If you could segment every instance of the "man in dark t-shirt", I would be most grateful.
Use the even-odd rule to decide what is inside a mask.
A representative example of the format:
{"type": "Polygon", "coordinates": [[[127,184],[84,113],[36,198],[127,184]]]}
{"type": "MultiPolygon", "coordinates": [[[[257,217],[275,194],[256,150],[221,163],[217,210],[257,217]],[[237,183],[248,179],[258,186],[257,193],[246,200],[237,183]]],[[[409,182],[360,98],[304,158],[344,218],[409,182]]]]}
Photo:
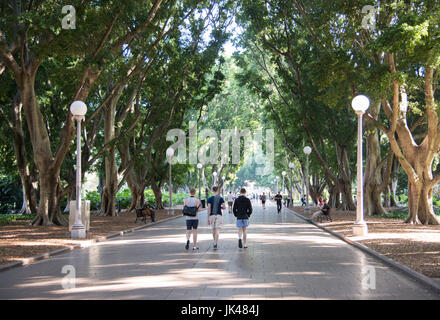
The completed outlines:
{"type": "Polygon", "coordinates": [[[277,209],[278,213],[280,213],[282,206],[282,196],[279,191],[278,193],[274,198],[277,204],[277,209]]]}
{"type": "Polygon", "coordinates": [[[222,209],[225,209],[225,202],[223,198],[218,194],[218,187],[214,186],[212,190],[214,195],[208,199],[207,203],[208,205],[208,219],[207,223],[212,226],[214,245],[213,247],[216,251],[218,242],[219,234],[220,229],[222,225],[222,209]]]}
{"type": "Polygon", "coordinates": [[[314,213],[313,212],[312,219],[313,220],[317,220],[320,215],[328,215],[330,208],[327,203],[327,201],[325,198],[323,201],[323,207],[322,205],[321,210],[314,213]]]}

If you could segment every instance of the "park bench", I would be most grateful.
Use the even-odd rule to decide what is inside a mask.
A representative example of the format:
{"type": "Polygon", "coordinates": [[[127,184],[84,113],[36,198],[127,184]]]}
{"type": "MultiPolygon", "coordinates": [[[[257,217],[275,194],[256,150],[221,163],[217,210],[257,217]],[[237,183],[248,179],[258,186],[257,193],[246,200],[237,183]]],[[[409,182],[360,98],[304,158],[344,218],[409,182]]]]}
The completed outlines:
{"type": "Polygon", "coordinates": [[[332,208],[328,209],[327,213],[324,214],[324,213],[318,216],[317,220],[321,223],[322,223],[324,217],[327,221],[328,221],[332,222],[331,213],[331,209],[332,208]]]}
{"type": "Polygon", "coordinates": [[[145,207],[140,208],[136,208],[136,217],[135,224],[139,218],[140,219],[146,223],[146,219],[148,215],[150,217],[152,222],[155,222],[155,212],[153,207],[147,204],[143,206],[145,207]]]}

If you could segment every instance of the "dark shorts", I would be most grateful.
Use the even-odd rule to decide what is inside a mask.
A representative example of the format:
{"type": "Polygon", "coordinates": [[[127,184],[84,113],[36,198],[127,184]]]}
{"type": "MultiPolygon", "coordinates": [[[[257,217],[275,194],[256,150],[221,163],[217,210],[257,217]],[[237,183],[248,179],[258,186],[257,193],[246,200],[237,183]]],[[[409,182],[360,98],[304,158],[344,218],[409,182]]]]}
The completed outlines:
{"type": "Polygon", "coordinates": [[[187,230],[196,229],[197,229],[199,221],[198,219],[193,219],[195,220],[186,220],[187,230]]]}

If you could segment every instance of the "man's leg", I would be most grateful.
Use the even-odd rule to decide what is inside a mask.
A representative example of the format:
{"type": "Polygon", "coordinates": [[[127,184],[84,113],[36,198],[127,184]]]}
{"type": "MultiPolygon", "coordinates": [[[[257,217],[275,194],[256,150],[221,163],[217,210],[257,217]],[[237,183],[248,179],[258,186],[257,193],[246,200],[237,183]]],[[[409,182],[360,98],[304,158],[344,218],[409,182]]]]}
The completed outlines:
{"type": "Polygon", "coordinates": [[[191,233],[191,229],[189,224],[190,222],[190,220],[186,220],[187,227],[186,234],[186,242],[185,249],[187,249],[188,251],[189,245],[189,241],[191,233]]]}
{"type": "Polygon", "coordinates": [[[197,229],[193,229],[193,247],[197,247],[197,229]]]}
{"type": "Polygon", "coordinates": [[[220,232],[219,228],[215,228],[214,231],[214,242],[217,246],[218,242],[219,236],[219,230],[220,232]]]}
{"type": "Polygon", "coordinates": [[[240,227],[238,229],[239,245],[239,248],[243,247],[242,246],[243,230],[243,229],[244,228],[240,227]]]}
{"type": "Polygon", "coordinates": [[[312,220],[315,220],[315,222],[321,213],[321,211],[318,211],[312,214],[312,220]]]}
{"type": "Polygon", "coordinates": [[[243,236],[243,246],[246,247],[247,247],[247,236],[246,227],[241,228],[244,230],[242,230],[243,236]]]}

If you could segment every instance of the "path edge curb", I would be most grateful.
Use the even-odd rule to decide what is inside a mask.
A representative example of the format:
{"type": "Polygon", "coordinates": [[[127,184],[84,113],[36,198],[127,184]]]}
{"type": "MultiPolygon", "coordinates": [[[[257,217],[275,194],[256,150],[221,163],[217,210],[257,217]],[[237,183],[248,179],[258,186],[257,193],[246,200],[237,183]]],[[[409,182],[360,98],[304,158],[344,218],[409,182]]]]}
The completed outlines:
{"type": "Polygon", "coordinates": [[[431,280],[430,278],[403,265],[398,263],[391,259],[361,244],[355,241],[351,240],[344,236],[311,220],[306,218],[292,210],[287,208],[286,209],[291,213],[295,215],[306,222],[312,224],[321,229],[327,232],[349,244],[367,253],[380,260],[403,273],[408,276],[416,280],[424,285],[429,287],[437,293],[440,294],[440,285],[431,280]]]}
{"type": "Polygon", "coordinates": [[[48,259],[53,257],[76,249],[87,248],[109,239],[113,238],[137,231],[157,224],[181,217],[184,215],[177,215],[165,219],[149,223],[114,233],[88,240],[83,243],[81,243],[69,246],[40,254],[26,258],[21,259],[18,261],[8,263],[0,266],[0,272],[8,270],[14,268],[22,266],[26,266],[42,260],[48,259]]]}

